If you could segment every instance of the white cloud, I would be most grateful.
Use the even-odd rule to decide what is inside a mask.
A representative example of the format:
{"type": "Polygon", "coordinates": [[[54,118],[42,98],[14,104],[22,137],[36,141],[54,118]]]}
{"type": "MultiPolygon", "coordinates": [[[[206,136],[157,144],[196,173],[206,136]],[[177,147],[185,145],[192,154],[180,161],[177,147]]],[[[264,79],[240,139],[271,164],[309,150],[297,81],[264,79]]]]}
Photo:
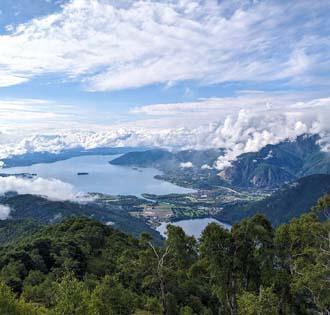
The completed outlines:
{"type": "Polygon", "coordinates": [[[241,94],[236,97],[211,99],[193,103],[151,105],[133,109],[139,115],[143,115],[142,119],[129,123],[107,127],[100,130],[89,131],[83,128],[79,130],[71,129],[64,129],[57,132],[41,132],[30,136],[18,135],[8,132],[0,132],[0,159],[29,152],[58,152],[64,149],[80,147],[88,149],[99,147],[150,146],[174,149],[192,149],[223,148],[225,152],[214,166],[220,170],[230,165],[233,160],[242,153],[258,151],[267,144],[276,144],[286,139],[294,139],[303,133],[314,134],[319,133],[322,137],[322,148],[329,148],[330,120],[330,98],[318,98],[307,100],[296,95],[272,94],[250,91],[241,94]]]}
{"type": "MultiPolygon", "coordinates": [[[[276,109],[302,105],[310,107],[310,103],[306,104],[313,97],[312,93],[293,93],[275,92],[249,91],[242,90],[236,95],[228,97],[218,97],[203,99],[192,102],[147,105],[133,108],[131,109],[131,113],[136,114],[141,114],[151,116],[157,116],[161,117],[168,116],[176,117],[189,115],[190,118],[194,116],[198,117],[199,121],[205,118],[209,120],[216,118],[224,118],[229,115],[237,112],[242,109],[257,111],[264,111],[267,109],[276,109]],[[297,99],[300,102],[297,104],[297,99]]],[[[317,106],[320,106],[320,99],[315,99],[317,106]]],[[[328,100],[329,99],[325,99],[325,105],[328,100]]]]}
{"type": "Polygon", "coordinates": [[[201,167],[202,170],[209,170],[213,168],[207,164],[203,164],[201,167]]]}
{"type": "MultiPolygon", "coordinates": [[[[64,128],[68,126],[72,127],[76,126],[79,119],[78,109],[71,106],[64,105],[41,99],[0,99],[0,111],[1,131],[8,130],[14,130],[17,134],[21,130],[26,136],[29,129],[32,133],[37,130],[50,130],[55,128],[64,128]]],[[[79,111],[83,113],[83,110],[79,111]]]]}
{"type": "Polygon", "coordinates": [[[324,148],[329,147],[327,137],[330,131],[329,123],[330,119],[330,97],[302,101],[298,101],[298,95],[278,93],[273,94],[249,91],[234,97],[210,99],[192,103],[160,104],[145,106],[133,109],[134,113],[171,120],[175,126],[181,120],[190,122],[193,127],[204,121],[209,121],[209,123],[190,129],[191,133],[190,137],[186,135],[182,137],[187,140],[186,144],[189,148],[189,139],[192,148],[202,148],[206,146],[225,149],[225,154],[218,159],[215,167],[220,170],[230,166],[232,161],[242,153],[255,152],[268,144],[276,144],[287,139],[294,140],[298,135],[320,133],[324,139],[320,142],[324,148]]]}
{"type": "Polygon", "coordinates": [[[330,8],[329,2],[325,1],[312,2],[305,0],[292,2],[274,1],[237,1],[225,0],[218,3],[214,0],[206,1],[151,1],[71,0],[62,6],[62,10],[47,16],[34,19],[8,30],[9,34],[0,36],[0,86],[19,84],[39,75],[54,73],[60,73],[70,80],[78,80],[84,82],[88,89],[100,91],[132,88],[161,83],[166,84],[186,80],[197,80],[203,84],[218,83],[237,81],[259,81],[290,80],[307,83],[319,81],[330,68],[327,14],[330,8]]]}
{"type": "Polygon", "coordinates": [[[89,198],[82,194],[77,192],[71,184],[65,183],[59,180],[55,179],[46,179],[38,177],[36,178],[27,178],[12,176],[7,177],[0,177],[0,195],[13,191],[19,194],[27,194],[38,195],[43,196],[51,200],[56,201],[85,201],[89,198]]]}
{"type": "Polygon", "coordinates": [[[11,210],[9,206],[0,204],[0,220],[5,220],[9,217],[11,210]]]}
{"type": "Polygon", "coordinates": [[[6,87],[15,85],[23,83],[28,81],[28,78],[20,76],[21,75],[15,75],[15,73],[12,73],[8,71],[1,71],[0,69],[0,88],[2,87],[6,87]]]}
{"type": "Polygon", "coordinates": [[[180,163],[180,167],[183,168],[192,168],[193,167],[193,163],[189,161],[188,162],[184,162],[180,163]]]}
{"type": "MultiPolygon", "coordinates": [[[[63,104],[43,99],[19,99],[15,98],[7,99],[0,99],[0,158],[9,154],[19,154],[20,151],[24,153],[25,149],[19,150],[23,147],[28,148],[30,141],[34,141],[35,135],[40,134],[43,136],[47,135],[69,134],[78,130],[104,130],[104,123],[109,123],[109,118],[110,114],[106,109],[101,111],[86,108],[82,108],[78,106],[63,104]],[[15,150],[10,149],[15,147],[15,150]]],[[[53,136],[49,137],[45,136],[50,140],[53,136]]]]}

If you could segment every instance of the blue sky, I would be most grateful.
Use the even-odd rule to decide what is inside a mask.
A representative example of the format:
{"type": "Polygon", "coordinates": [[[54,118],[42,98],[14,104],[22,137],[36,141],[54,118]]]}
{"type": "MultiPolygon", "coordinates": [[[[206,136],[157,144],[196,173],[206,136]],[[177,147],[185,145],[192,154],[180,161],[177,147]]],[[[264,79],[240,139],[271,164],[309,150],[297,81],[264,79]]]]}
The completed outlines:
{"type": "MultiPolygon", "coordinates": [[[[327,0],[312,1],[230,0],[170,0],[166,1],[100,0],[0,0],[0,117],[2,121],[0,143],[4,143],[19,130],[23,135],[66,134],[71,133],[73,129],[87,132],[118,132],[119,128],[129,128],[129,135],[137,128],[144,128],[145,135],[158,128],[160,132],[173,132],[176,136],[167,141],[172,145],[192,142],[185,132],[178,137],[175,130],[205,128],[214,131],[208,124],[223,124],[230,115],[238,118],[241,111],[248,112],[249,118],[259,111],[273,115],[288,112],[289,121],[293,116],[311,130],[318,118],[312,122],[307,108],[315,115],[315,106],[323,111],[330,103],[326,101],[329,96],[330,58],[330,22],[328,15],[330,4],[327,0]]],[[[218,135],[212,135],[213,146],[223,144],[217,140],[218,135]]],[[[280,137],[274,136],[271,141],[285,137],[290,131],[280,137]]],[[[126,132],[119,131],[120,137],[126,132]]]]}

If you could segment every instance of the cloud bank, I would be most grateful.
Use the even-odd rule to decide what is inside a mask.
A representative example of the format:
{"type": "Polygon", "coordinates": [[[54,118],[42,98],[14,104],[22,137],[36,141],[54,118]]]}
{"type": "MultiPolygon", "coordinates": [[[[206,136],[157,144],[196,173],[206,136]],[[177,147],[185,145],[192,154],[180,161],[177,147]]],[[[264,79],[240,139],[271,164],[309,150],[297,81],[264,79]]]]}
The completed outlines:
{"type": "Polygon", "coordinates": [[[0,159],[15,155],[34,152],[59,152],[64,149],[81,148],[90,149],[100,147],[109,147],[138,146],[167,148],[171,150],[221,148],[225,150],[225,154],[221,156],[214,167],[220,170],[229,166],[236,157],[243,153],[257,151],[268,144],[276,144],[287,139],[293,140],[303,134],[320,134],[321,138],[320,143],[325,150],[329,150],[330,120],[330,97],[307,100],[297,101],[297,96],[285,94],[275,95],[253,91],[249,91],[236,97],[216,98],[201,100],[193,103],[157,104],[131,109],[139,118],[132,123],[104,127],[101,131],[62,130],[58,133],[38,134],[28,137],[15,138],[12,142],[8,141],[10,134],[0,133],[0,159]]]}
{"type": "Polygon", "coordinates": [[[5,220],[9,217],[11,210],[9,206],[0,204],[0,220],[5,220]]]}
{"type": "Polygon", "coordinates": [[[192,168],[193,167],[193,163],[189,161],[188,162],[184,162],[180,163],[180,167],[183,168],[192,168]]]}
{"type": "MultiPolygon", "coordinates": [[[[16,192],[19,194],[29,194],[42,196],[50,200],[55,201],[86,201],[88,198],[82,194],[77,192],[71,184],[65,183],[61,181],[56,179],[32,178],[33,179],[11,176],[7,177],[0,177],[0,196],[8,192],[16,192]]],[[[0,217],[2,213],[6,213],[6,208],[0,208],[0,217]]]]}
{"type": "Polygon", "coordinates": [[[33,19],[24,24],[7,26],[7,34],[0,36],[0,86],[8,86],[23,83],[41,75],[60,74],[67,80],[83,82],[87,89],[94,91],[116,90],[140,87],[153,84],[163,84],[172,85],[177,82],[189,80],[197,81],[202,84],[209,84],[239,81],[267,82],[283,80],[296,84],[321,84],[330,69],[328,33],[330,28],[326,12],[330,11],[330,3],[326,1],[253,1],[245,0],[235,1],[197,0],[193,1],[179,0],[162,1],[158,0],[149,1],[74,0],[65,2],[59,12],[33,19]]]}

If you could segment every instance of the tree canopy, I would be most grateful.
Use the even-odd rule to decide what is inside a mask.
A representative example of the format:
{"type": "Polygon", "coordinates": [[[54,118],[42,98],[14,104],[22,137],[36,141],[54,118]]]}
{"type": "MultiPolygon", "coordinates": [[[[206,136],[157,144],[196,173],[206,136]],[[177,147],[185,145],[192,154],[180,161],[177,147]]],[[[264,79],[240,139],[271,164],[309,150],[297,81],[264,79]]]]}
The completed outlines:
{"type": "MultiPolygon", "coordinates": [[[[136,239],[113,228],[84,217],[69,218],[58,224],[42,228],[31,235],[22,237],[16,242],[0,247],[0,314],[73,315],[237,315],[315,314],[330,315],[330,221],[319,219],[314,211],[281,226],[275,230],[264,216],[258,214],[251,218],[241,221],[228,230],[214,223],[208,225],[199,240],[185,234],[180,227],[168,226],[166,243],[160,247],[154,244],[150,235],[142,233],[140,239],[136,239]]],[[[321,211],[328,208],[330,198],[326,195],[314,209],[321,211]]]]}

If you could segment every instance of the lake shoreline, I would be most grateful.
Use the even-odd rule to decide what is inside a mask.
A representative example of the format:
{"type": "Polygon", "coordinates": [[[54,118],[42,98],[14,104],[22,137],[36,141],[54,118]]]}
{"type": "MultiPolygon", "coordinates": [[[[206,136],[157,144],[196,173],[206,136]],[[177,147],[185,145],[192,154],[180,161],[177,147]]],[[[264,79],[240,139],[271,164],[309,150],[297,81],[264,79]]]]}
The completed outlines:
{"type": "Polygon", "coordinates": [[[200,238],[201,234],[208,224],[212,223],[216,223],[223,227],[227,229],[231,229],[232,226],[216,219],[211,217],[209,218],[193,218],[186,220],[178,220],[174,222],[164,222],[155,229],[162,235],[160,236],[162,236],[166,238],[166,228],[168,225],[172,225],[181,227],[187,235],[193,236],[196,238],[200,238]]]}
{"type": "Polygon", "coordinates": [[[7,175],[22,174],[37,174],[37,177],[49,179],[57,179],[74,186],[78,192],[87,193],[93,192],[110,195],[134,195],[140,197],[145,193],[164,195],[175,193],[178,194],[184,194],[194,192],[193,190],[153,178],[162,172],[153,168],[145,168],[140,171],[136,171],[129,167],[117,166],[109,164],[109,160],[115,159],[121,154],[103,155],[92,155],[88,154],[48,163],[37,163],[30,166],[23,166],[2,168],[0,172],[7,175]],[[78,176],[77,174],[83,172],[88,174],[88,176],[78,176]]]}

